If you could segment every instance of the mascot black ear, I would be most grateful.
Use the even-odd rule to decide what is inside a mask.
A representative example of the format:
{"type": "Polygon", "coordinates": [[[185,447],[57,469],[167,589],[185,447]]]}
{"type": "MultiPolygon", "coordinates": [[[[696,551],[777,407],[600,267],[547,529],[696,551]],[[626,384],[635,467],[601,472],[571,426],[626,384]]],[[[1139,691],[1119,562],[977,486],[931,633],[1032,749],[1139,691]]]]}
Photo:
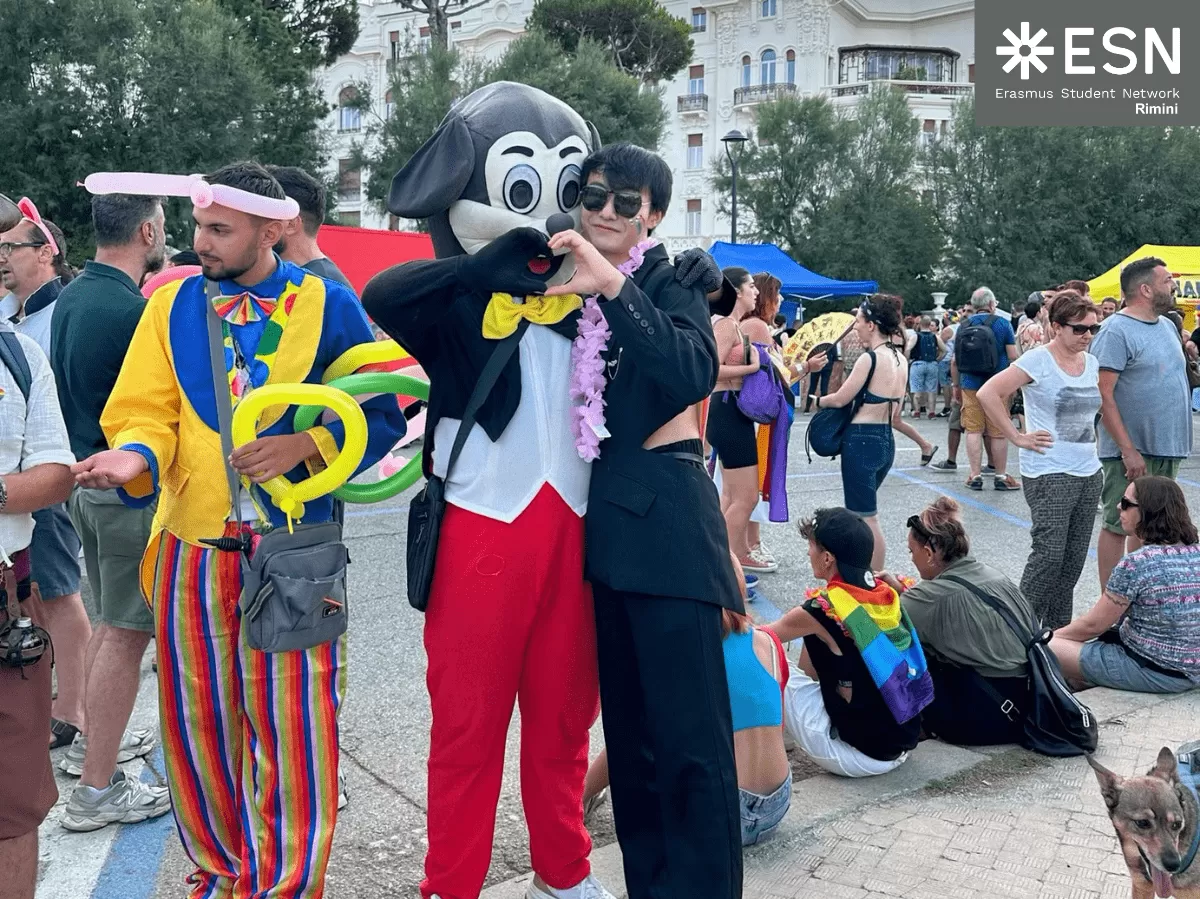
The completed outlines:
{"type": "Polygon", "coordinates": [[[592,122],[588,121],[586,124],[590,135],[591,151],[593,153],[601,149],[602,145],[601,139],[597,129],[595,127],[592,122]]]}
{"type": "Polygon", "coordinates": [[[424,219],[445,211],[460,198],[473,173],[475,162],[475,150],[470,132],[461,115],[451,112],[432,137],[424,143],[392,180],[387,202],[390,213],[403,218],[424,219]]]}

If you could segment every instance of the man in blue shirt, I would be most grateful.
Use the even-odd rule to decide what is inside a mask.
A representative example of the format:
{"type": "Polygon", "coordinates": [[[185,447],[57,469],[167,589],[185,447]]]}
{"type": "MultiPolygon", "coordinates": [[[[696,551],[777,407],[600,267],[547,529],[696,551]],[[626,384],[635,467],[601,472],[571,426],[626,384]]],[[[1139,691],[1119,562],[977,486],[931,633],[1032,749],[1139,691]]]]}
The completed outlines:
{"type": "MultiPolygon", "coordinates": [[[[1018,356],[1015,335],[1009,319],[996,315],[997,302],[994,294],[988,287],[980,287],[972,294],[971,303],[973,314],[959,326],[957,345],[965,329],[974,325],[990,325],[997,345],[997,366],[991,374],[962,371],[958,368],[958,348],[952,367],[955,399],[961,402],[961,423],[966,434],[967,452],[970,468],[967,486],[974,490],[983,490],[982,468],[983,442],[985,436],[990,441],[991,456],[995,464],[994,489],[1004,491],[1020,489],[1020,482],[1006,473],[1007,457],[1007,443],[998,424],[987,417],[978,401],[977,392],[993,375],[1005,369],[1018,356]]],[[[1006,408],[1011,401],[1010,397],[1005,399],[1006,408]]]]}

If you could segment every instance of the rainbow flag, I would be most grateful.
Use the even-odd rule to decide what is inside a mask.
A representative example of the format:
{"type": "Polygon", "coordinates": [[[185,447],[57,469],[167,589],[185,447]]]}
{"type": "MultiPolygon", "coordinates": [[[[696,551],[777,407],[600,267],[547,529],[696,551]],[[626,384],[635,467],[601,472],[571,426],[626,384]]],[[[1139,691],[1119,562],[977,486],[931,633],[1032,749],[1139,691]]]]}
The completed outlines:
{"type": "Polygon", "coordinates": [[[857,647],[873,680],[897,723],[903,724],[914,717],[933,700],[934,690],[921,644],[907,613],[902,609],[899,596],[890,586],[879,582],[873,590],[865,590],[835,579],[814,599],[828,615],[838,621],[857,647]]]}

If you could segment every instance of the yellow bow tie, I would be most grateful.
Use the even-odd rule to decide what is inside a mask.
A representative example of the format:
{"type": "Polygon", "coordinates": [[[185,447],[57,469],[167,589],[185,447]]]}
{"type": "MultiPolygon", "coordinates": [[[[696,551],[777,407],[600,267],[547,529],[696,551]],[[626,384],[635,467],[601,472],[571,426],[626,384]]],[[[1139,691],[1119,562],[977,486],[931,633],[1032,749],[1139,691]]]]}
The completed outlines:
{"type": "Polygon", "coordinates": [[[483,336],[488,339],[498,340],[510,335],[516,330],[520,318],[524,318],[535,324],[549,325],[559,323],[571,312],[582,307],[582,300],[579,295],[543,296],[526,297],[523,303],[516,303],[511,295],[502,293],[493,293],[484,315],[482,329],[483,336]]]}

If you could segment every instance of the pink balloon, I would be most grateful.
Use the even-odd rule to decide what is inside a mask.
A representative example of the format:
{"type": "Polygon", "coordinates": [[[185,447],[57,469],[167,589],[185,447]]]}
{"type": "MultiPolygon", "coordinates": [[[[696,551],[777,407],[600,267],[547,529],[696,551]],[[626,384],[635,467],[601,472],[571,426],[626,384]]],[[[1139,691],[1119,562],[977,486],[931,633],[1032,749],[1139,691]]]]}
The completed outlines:
{"type": "Polygon", "coordinates": [[[295,200],[288,198],[281,199],[266,197],[226,185],[210,185],[199,175],[176,175],[149,173],[108,173],[92,173],[84,181],[84,186],[91,194],[108,194],[115,193],[154,196],[188,197],[198,208],[206,208],[214,203],[268,219],[289,220],[299,215],[299,207],[295,200]]]}
{"type": "Polygon", "coordinates": [[[143,284],[140,291],[148,300],[156,290],[163,285],[184,279],[202,273],[201,266],[188,265],[170,267],[150,277],[143,284]]]}

